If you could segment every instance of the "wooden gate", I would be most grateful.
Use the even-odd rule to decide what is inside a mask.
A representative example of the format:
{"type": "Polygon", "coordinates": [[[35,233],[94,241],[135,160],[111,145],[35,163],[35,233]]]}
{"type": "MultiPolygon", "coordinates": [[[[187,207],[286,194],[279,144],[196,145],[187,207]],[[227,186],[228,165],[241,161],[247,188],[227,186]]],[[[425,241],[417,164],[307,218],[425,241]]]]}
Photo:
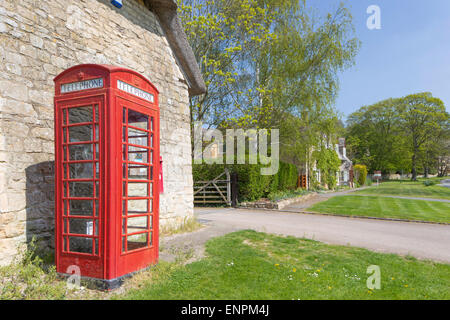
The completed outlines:
{"type": "Polygon", "coordinates": [[[232,202],[231,193],[231,183],[230,174],[227,168],[224,172],[212,180],[208,181],[194,181],[194,205],[203,204],[203,205],[212,204],[225,204],[231,206],[232,202]]]}

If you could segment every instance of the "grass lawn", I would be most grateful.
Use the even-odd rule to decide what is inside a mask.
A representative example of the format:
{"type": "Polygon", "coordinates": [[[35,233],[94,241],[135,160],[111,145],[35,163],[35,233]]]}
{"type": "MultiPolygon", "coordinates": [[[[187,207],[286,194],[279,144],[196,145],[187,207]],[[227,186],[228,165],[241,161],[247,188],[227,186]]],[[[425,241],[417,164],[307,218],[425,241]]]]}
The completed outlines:
{"type": "Polygon", "coordinates": [[[112,297],[118,299],[289,299],[450,299],[450,265],[442,264],[389,254],[376,253],[363,249],[344,246],[325,245],[319,242],[291,237],[283,237],[250,231],[241,231],[210,240],[206,246],[207,257],[199,261],[186,265],[162,262],[150,270],[139,274],[130,280],[134,286],[125,293],[112,297]],[[381,290],[369,290],[365,284],[369,275],[365,273],[370,265],[380,266],[381,276],[381,290]]]}
{"type": "Polygon", "coordinates": [[[367,189],[356,191],[355,194],[382,195],[394,195],[403,196],[418,197],[431,198],[450,199],[450,188],[443,187],[435,185],[433,186],[425,186],[422,180],[416,182],[410,181],[400,181],[381,182],[378,187],[375,183],[367,189]]]}
{"type": "Polygon", "coordinates": [[[443,222],[450,223],[450,203],[431,201],[390,198],[388,197],[366,196],[357,196],[347,195],[333,197],[326,201],[318,203],[307,209],[309,211],[313,211],[323,213],[329,213],[341,215],[356,216],[364,216],[390,218],[413,220],[418,220],[436,222],[443,222]]]}

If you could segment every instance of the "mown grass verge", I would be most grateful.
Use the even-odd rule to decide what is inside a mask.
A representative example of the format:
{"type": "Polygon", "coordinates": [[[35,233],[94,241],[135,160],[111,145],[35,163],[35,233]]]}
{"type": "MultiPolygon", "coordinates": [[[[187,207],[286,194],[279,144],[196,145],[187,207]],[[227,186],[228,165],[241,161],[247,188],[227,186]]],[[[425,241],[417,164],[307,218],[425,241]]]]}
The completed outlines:
{"type": "Polygon", "coordinates": [[[241,231],[210,240],[206,246],[207,258],[187,265],[162,263],[148,272],[141,274],[137,286],[122,294],[114,296],[115,299],[287,299],[445,299],[450,299],[450,265],[418,260],[411,257],[402,257],[392,254],[381,254],[358,248],[328,245],[319,242],[291,237],[283,237],[250,231],[241,231]],[[372,265],[379,266],[381,273],[381,290],[369,290],[366,283],[368,277],[367,268],[372,265]]]}
{"type": "Polygon", "coordinates": [[[450,223],[450,203],[432,201],[418,200],[402,199],[378,196],[358,196],[346,195],[344,196],[338,196],[331,198],[326,201],[318,203],[308,208],[307,211],[349,216],[360,216],[382,218],[425,221],[429,222],[450,223]]]}
{"type": "Polygon", "coordinates": [[[424,183],[425,180],[421,180],[416,182],[410,181],[395,181],[383,182],[378,185],[374,184],[370,187],[365,189],[356,191],[355,194],[374,195],[388,195],[401,196],[418,197],[427,198],[446,199],[450,199],[450,188],[434,185],[426,186],[424,183]]]}

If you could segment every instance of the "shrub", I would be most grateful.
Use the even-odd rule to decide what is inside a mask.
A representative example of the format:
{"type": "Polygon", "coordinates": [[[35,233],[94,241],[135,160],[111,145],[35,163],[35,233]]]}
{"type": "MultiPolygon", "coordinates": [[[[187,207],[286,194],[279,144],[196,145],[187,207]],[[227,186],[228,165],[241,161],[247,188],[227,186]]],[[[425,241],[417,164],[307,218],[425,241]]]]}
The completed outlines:
{"type": "Polygon", "coordinates": [[[326,180],[327,185],[329,190],[335,189],[335,188],[337,184],[337,180],[336,175],[330,173],[330,174],[327,175],[326,180]]]}
{"type": "Polygon", "coordinates": [[[62,299],[66,297],[67,291],[66,285],[64,281],[58,281],[57,273],[54,266],[45,266],[44,262],[40,257],[36,255],[37,248],[34,239],[29,245],[28,249],[23,248],[16,261],[8,266],[0,267],[0,300],[23,299],[62,299]]]}
{"type": "Polygon", "coordinates": [[[313,152],[313,158],[317,159],[316,167],[320,170],[322,178],[322,182],[327,184],[328,189],[334,189],[337,183],[336,174],[339,170],[341,164],[341,160],[340,160],[338,155],[335,150],[330,149],[326,148],[322,148],[313,152]]]}
{"type": "Polygon", "coordinates": [[[279,166],[279,170],[274,179],[278,179],[278,186],[277,190],[292,190],[296,188],[297,184],[298,175],[296,166],[288,163],[280,162],[279,166]]]}
{"type": "Polygon", "coordinates": [[[355,175],[357,182],[360,186],[363,186],[365,183],[367,175],[367,168],[365,165],[361,165],[359,164],[354,166],[355,175]]]}
{"type": "Polygon", "coordinates": [[[423,184],[426,186],[432,186],[437,184],[439,182],[437,181],[430,180],[426,180],[422,182],[424,183],[423,184]]]}

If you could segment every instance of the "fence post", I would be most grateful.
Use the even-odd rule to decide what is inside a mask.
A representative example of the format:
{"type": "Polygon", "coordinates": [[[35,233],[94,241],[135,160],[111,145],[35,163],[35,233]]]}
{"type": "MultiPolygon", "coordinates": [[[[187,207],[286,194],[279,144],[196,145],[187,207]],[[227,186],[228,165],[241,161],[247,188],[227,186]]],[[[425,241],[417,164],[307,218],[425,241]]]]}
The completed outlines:
{"type": "Polygon", "coordinates": [[[231,201],[232,207],[236,208],[238,205],[238,177],[236,172],[232,172],[231,177],[231,201]]]}
{"type": "Polygon", "coordinates": [[[230,206],[231,204],[231,182],[229,170],[226,167],[225,171],[227,184],[227,205],[230,206]]]}

